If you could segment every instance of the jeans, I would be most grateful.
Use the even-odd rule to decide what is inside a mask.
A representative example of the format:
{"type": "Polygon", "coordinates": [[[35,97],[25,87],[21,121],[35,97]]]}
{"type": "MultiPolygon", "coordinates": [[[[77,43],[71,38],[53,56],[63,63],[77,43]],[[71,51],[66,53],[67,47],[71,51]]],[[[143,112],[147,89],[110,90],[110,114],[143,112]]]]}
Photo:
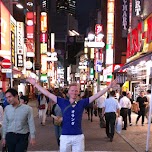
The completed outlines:
{"type": "Polygon", "coordinates": [[[57,141],[59,147],[60,144],[60,137],[62,129],[61,126],[54,125],[55,133],[55,134],[57,141]]]}

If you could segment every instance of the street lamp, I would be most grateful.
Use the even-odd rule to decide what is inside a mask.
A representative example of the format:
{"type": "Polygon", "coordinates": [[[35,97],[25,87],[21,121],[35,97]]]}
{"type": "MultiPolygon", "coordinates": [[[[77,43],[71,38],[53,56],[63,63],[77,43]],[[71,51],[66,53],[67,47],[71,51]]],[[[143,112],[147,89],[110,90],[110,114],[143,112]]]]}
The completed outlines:
{"type": "MultiPolygon", "coordinates": [[[[89,63],[90,63],[92,59],[93,61],[95,57],[95,62],[96,60],[95,64],[96,70],[95,69],[96,73],[97,85],[97,90],[100,90],[100,83],[99,85],[100,79],[99,81],[100,77],[100,74],[99,74],[102,70],[102,59],[101,61],[99,53],[100,49],[102,49],[105,45],[105,44],[102,40],[104,36],[105,35],[101,32],[103,31],[101,31],[95,34],[93,32],[89,32],[88,35],[87,39],[86,37],[85,39],[84,48],[85,46],[84,51],[84,53],[87,53],[87,48],[88,48],[92,49],[90,51],[89,59],[89,63]],[[94,56],[94,51],[95,49],[99,51],[95,52],[98,53],[94,56]]],[[[92,68],[90,66],[88,67],[92,68]]],[[[90,70],[91,73],[91,68],[90,70]]]]}

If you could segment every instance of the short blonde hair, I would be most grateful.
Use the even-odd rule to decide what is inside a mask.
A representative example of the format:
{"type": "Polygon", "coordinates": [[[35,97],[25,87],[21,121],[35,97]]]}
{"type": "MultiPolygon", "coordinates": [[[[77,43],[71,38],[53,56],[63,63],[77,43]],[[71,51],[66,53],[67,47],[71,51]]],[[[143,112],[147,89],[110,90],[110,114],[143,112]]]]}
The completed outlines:
{"type": "Polygon", "coordinates": [[[75,82],[76,83],[73,83],[69,84],[69,88],[73,86],[77,86],[79,89],[79,84],[75,82]]]}

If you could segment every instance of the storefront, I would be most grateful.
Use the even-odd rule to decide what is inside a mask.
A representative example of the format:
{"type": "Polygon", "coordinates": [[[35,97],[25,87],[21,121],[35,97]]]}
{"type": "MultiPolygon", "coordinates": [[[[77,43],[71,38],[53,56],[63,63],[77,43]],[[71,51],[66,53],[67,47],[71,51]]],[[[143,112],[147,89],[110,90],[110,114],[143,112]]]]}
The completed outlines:
{"type": "Polygon", "coordinates": [[[127,78],[130,82],[130,91],[132,91],[134,100],[135,100],[141,90],[144,91],[146,91],[150,86],[150,69],[152,66],[152,27],[151,29],[152,21],[152,14],[142,22],[138,23],[137,27],[131,31],[128,35],[127,42],[127,63],[123,66],[122,70],[123,69],[127,68],[127,78]]]}

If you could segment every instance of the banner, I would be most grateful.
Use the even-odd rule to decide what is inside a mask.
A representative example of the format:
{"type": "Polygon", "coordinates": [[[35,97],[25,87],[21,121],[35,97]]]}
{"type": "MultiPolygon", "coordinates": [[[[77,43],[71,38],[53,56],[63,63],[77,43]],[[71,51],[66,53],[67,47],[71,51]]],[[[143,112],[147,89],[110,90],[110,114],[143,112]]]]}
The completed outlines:
{"type": "Polygon", "coordinates": [[[127,0],[122,0],[122,36],[123,38],[127,38],[128,31],[129,25],[129,2],[131,1],[127,0]]]}
{"type": "Polygon", "coordinates": [[[132,16],[140,16],[143,12],[143,0],[132,0],[132,16]]]}

